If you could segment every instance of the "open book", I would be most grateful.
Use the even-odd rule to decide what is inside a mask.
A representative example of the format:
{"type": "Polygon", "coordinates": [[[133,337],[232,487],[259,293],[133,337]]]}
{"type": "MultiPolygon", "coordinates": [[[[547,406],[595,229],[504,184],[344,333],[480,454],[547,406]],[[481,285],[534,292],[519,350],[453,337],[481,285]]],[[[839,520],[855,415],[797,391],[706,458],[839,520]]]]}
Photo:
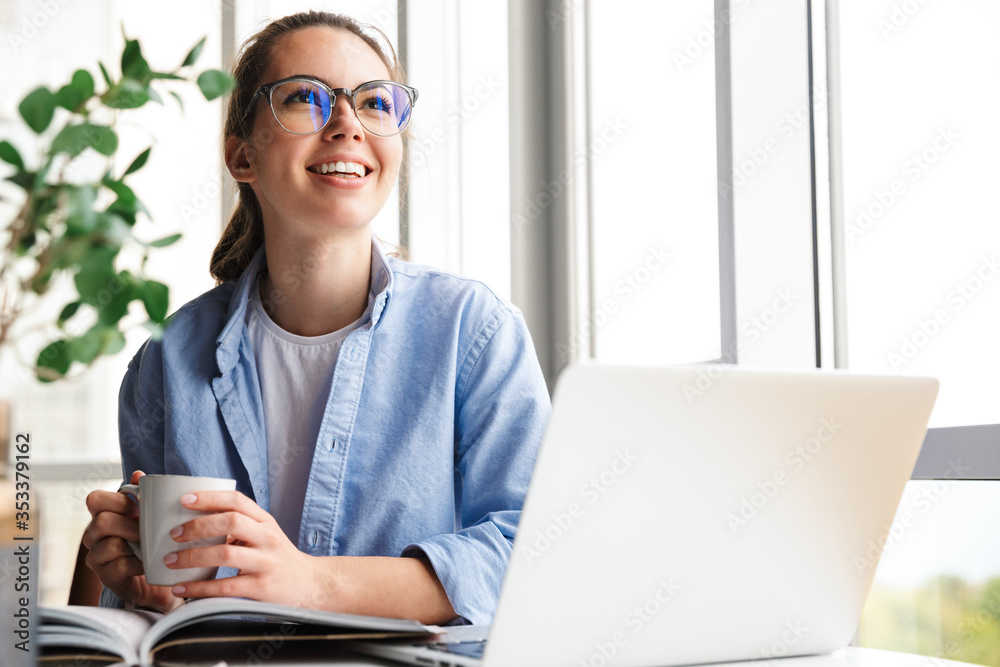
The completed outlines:
{"type": "Polygon", "coordinates": [[[84,657],[96,665],[124,662],[143,666],[191,660],[225,659],[238,664],[262,664],[280,651],[295,655],[329,655],[337,650],[336,642],[346,640],[415,637],[430,637],[447,632],[440,627],[423,625],[415,621],[342,614],[236,598],[207,598],[188,602],[167,615],[148,611],[79,606],[41,607],[41,627],[39,638],[43,661],[84,657]]]}

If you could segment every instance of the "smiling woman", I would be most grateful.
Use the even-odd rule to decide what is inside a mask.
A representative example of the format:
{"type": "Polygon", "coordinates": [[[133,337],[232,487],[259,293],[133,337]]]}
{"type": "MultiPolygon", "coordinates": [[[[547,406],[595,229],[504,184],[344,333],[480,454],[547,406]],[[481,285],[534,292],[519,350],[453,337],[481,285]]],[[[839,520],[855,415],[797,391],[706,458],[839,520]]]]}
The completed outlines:
{"type": "Polygon", "coordinates": [[[230,595],[352,613],[412,618],[427,622],[490,623],[549,406],[547,391],[522,314],[481,283],[389,257],[372,235],[371,222],[384,205],[401,169],[404,136],[418,93],[404,83],[393,52],[353,19],[311,11],[276,20],[247,42],[238,60],[225,133],[225,163],[239,186],[239,203],[215,251],[211,268],[220,285],[176,311],[161,340],[149,340],[131,362],[120,392],[119,430],[123,469],[132,482],[146,472],[235,478],[237,491],[194,494],[185,505],[218,514],[193,520],[174,531],[178,549],[164,559],[169,568],[220,566],[219,579],[167,587],[149,585],[125,540],[138,540],[137,522],[121,494],[95,490],[87,498],[93,518],[84,535],[89,565],[105,585],[101,603],[171,610],[188,598],[230,595]],[[225,534],[227,545],[184,548],[189,539],[225,534]]]}

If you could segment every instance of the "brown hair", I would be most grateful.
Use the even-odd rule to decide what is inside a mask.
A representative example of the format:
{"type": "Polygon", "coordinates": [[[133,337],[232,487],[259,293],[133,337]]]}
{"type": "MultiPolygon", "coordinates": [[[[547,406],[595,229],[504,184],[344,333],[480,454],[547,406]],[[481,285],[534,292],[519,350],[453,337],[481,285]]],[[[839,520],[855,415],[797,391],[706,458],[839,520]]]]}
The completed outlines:
{"type": "MultiPolygon", "coordinates": [[[[293,14],[271,22],[246,41],[236,57],[233,72],[236,84],[229,96],[224,133],[225,137],[235,136],[249,141],[257,110],[253,108],[244,120],[242,116],[260,84],[260,80],[269,64],[272,51],[280,39],[293,32],[310,27],[328,27],[347,31],[360,37],[379,57],[385,65],[392,80],[405,83],[405,77],[388,37],[377,27],[363,24],[345,15],[314,11],[293,14]],[[384,40],[385,48],[369,31],[377,32],[384,40]]],[[[209,272],[219,282],[238,278],[248,266],[255,253],[262,244],[264,235],[261,208],[250,184],[238,182],[238,203],[212,255],[209,272]]],[[[403,137],[403,154],[405,162],[407,141],[403,137]]]]}

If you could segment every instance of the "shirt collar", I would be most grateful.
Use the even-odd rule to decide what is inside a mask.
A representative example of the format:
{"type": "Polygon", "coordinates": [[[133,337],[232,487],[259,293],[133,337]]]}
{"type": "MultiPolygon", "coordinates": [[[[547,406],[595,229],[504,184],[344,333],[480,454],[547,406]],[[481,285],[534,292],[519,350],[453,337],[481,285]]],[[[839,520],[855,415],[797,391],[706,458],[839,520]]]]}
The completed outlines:
{"type": "MultiPolygon", "coordinates": [[[[266,258],[263,244],[256,252],[242,275],[238,278],[230,300],[226,323],[216,341],[217,348],[216,357],[218,368],[223,375],[229,372],[237,363],[249,296],[258,276],[266,267],[266,258]]],[[[373,233],[372,238],[372,264],[370,289],[375,295],[371,316],[373,330],[378,325],[387,307],[394,284],[393,272],[381,243],[373,233]]]]}

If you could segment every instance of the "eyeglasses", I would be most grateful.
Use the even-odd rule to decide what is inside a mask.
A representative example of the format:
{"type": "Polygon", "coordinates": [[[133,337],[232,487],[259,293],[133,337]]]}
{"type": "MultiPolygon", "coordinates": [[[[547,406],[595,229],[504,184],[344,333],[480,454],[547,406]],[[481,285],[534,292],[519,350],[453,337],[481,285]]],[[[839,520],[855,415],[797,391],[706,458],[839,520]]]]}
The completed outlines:
{"type": "Polygon", "coordinates": [[[291,77],[260,86],[255,93],[241,120],[245,120],[260,95],[265,95],[274,116],[281,127],[292,134],[305,135],[316,133],[325,127],[329,120],[338,95],[343,95],[348,98],[358,120],[367,131],[379,136],[393,136],[403,131],[409,124],[412,108],[418,98],[418,92],[415,88],[390,80],[377,80],[364,83],[352,91],[345,88],[331,88],[322,82],[308,77],[291,77]]]}

